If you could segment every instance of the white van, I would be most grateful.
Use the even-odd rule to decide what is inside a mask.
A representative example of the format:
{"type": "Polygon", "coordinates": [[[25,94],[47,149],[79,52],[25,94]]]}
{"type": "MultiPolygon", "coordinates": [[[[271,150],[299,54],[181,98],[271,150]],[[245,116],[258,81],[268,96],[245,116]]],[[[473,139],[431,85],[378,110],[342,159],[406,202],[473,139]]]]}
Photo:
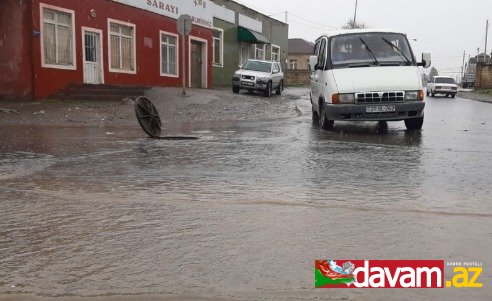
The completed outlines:
{"type": "Polygon", "coordinates": [[[358,121],[404,121],[408,130],[417,130],[422,128],[424,116],[424,96],[421,73],[418,67],[422,66],[427,69],[430,65],[430,54],[426,53],[422,54],[422,62],[417,63],[405,34],[397,31],[370,29],[359,29],[355,30],[341,30],[319,37],[316,41],[313,55],[308,59],[311,70],[311,97],[313,121],[318,122],[323,129],[332,129],[335,120],[358,121]]]}

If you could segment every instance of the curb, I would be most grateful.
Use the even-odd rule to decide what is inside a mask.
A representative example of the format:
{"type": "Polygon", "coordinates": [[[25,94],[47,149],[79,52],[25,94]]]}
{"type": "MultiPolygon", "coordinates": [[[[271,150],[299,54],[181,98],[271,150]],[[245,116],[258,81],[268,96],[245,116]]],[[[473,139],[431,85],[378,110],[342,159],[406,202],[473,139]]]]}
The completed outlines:
{"type": "Polygon", "coordinates": [[[480,94],[472,92],[458,92],[457,95],[458,96],[462,98],[488,103],[491,103],[492,105],[492,97],[490,96],[480,94]]]}

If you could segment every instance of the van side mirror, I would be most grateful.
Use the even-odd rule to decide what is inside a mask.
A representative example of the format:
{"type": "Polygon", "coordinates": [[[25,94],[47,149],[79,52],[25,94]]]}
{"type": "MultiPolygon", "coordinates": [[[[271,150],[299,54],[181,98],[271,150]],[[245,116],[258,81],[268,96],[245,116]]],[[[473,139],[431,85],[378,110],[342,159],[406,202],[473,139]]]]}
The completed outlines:
{"type": "Polygon", "coordinates": [[[429,68],[431,65],[431,54],[429,53],[422,53],[422,62],[418,63],[417,66],[421,66],[425,68],[429,68]]]}
{"type": "Polygon", "coordinates": [[[318,57],[314,55],[311,55],[309,58],[309,65],[310,69],[312,72],[315,71],[315,67],[317,63],[318,59],[318,57]]]}
{"type": "Polygon", "coordinates": [[[238,65],[238,68],[241,69],[242,69],[242,65],[238,65]]]}

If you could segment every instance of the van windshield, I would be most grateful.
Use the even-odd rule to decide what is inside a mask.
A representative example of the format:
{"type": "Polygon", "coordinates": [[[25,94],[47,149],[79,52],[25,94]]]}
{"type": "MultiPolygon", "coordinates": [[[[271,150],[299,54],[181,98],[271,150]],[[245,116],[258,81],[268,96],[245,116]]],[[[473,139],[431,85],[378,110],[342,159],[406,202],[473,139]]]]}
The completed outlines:
{"type": "Polygon", "coordinates": [[[267,62],[253,61],[248,61],[243,65],[242,69],[247,70],[257,71],[264,72],[270,72],[271,70],[271,63],[267,62]]]}
{"type": "Polygon", "coordinates": [[[415,65],[414,59],[410,47],[406,38],[403,34],[393,33],[358,33],[333,37],[331,43],[331,59],[333,68],[340,68],[380,66],[415,65]]]}

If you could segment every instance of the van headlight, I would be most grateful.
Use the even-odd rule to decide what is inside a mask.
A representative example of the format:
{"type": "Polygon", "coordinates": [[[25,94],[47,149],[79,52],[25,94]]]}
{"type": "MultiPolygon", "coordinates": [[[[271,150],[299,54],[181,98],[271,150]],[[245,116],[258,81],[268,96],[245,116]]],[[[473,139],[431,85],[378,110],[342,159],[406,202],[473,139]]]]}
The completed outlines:
{"type": "Polygon", "coordinates": [[[414,101],[419,100],[419,91],[406,91],[405,94],[405,100],[414,101]]]}

